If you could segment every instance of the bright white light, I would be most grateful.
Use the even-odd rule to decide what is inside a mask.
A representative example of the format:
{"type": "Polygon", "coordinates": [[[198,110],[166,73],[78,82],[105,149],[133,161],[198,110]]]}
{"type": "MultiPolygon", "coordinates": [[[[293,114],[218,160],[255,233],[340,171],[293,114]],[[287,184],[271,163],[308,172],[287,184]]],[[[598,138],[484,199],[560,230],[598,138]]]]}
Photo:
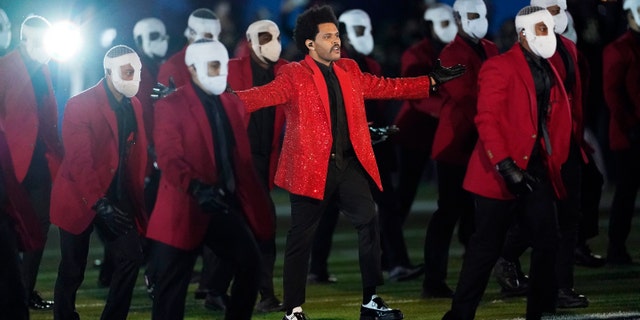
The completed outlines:
{"type": "Polygon", "coordinates": [[[77,25],[69,21],[59,21],[61,22],[54,23],[45,36],[44,43],[45,48],[53,59],[64,62],[72,58],[82,47],[82,38],[81,33],[77,25]]]}

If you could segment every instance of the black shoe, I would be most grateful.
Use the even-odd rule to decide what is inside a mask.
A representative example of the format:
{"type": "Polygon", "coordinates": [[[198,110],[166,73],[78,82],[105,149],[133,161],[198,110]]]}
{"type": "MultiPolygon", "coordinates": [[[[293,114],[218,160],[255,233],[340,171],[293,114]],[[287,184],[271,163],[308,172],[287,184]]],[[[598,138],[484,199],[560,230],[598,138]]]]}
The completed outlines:
{"type": "Polygon", "coordinates": [[[259,302],[258,303],[255,308],[257,312],[268,313],[280,311],[284,311],[284,308],[282,304],[277,298],[273,296],[273,297],[264,298],[259,302]]]}
{"type": "Polygon", "coordinates": [[[360,320],[400,320],[404,318],[403,314],[400,310],[394,309],[389,308],[383,300],[383,299],[377,296],[378,295],[373,295],[371,301],[365,305],[361,305],[360,316],[360,320]]]}
{"type": "Polygon", "coordinates": [[[30,296],[29,299],[29,308],[33,310],[41,311],[52,310],[54,305],[54,301],[45,300],[40,296],[39,292],[35,291],[33,291],[30,296]]]}
{"type": "Polygon", "coordinates": [[[588,307],[589,303],[588,299],[583,295],[577,293],[571,288],[558,289],[557,306],[559,308],[584,308],[588,307]]]}
{"type": "Polygon", "coordinates": [[[528,292],[528,284],[529,280],[528,276],[524,275],[520,275],[518,279],[518,287],[514,288],[512,288],[502,287],[500,292],[502,297],[504,298],[517,297],[526,296],[528,292]]]}
{"type": "Polygon", "coordinates": [[[424,265],[420,265],[416,267],[410,267],[398,266],[394,267],[390,272],[389,270],[388,279],[392,282],[396,282],[407,281],[418,277],[424,273],[424,265]]]}
{"type": "Polygon", "coordinates": [[[502,288],[508,290],[515,290],[519,288],[520,284],[518,274],[518,268],[516,263],[508,261],[502,258],[499,258],[495,266],[493,271],[495,279],[502,288]]]}
{"type": "Polygon", "coordinates": [[[226,304],[228,303],[228,299],[229,297],[225,295],[214,295],[210,293],[206,296],[205,300],[204,305],[206,309],[213,311],[226,311],[226,304]]]}
{"type": "Polygon", "coordinates": [[[581,266],[593,268],[602,267],[607,263],[606,259],[599,255],[593,253],[587,245],[583,244],[584,245],[577,246],[574,252],[575,254],[575,264],[581,266]]]}
{"type": "Polygon", "coordinates": [[[337,278],[335,276],[331,275],[319,275],[311,273],[309,273],[307,277],[307,283],[312,284],[332,284],[337,282],[337,278]]]}
{"type": "Polygon", "coordinates": [[[439,282],[434,284],[423,284],[422,291],[422,295],[421,293],[422,298],[452,298],[453,294],[452,290],[445,282],[439,282]]]}
{"type": "Polygon", "coordinates": [[[282,319],[283,320],[309,320],[309,318],[307,318],[304,312],[294,312],[290,315],[286,315],[286,313],[282,319]]]}

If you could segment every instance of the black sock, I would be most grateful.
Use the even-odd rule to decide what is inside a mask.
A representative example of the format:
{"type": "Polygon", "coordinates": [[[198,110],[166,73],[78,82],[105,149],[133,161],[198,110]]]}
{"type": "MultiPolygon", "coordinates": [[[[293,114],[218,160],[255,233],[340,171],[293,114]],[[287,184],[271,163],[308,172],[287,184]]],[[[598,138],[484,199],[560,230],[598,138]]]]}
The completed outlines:
{"type": "Polygon", "coordinates": [[[288,316],[292,314],[293,310],[294,309],[288,309],[287,308],[286,315],[288,315],[288,316]]]}
{"type": "Polygon", "coordinates": [[[374,286],[370,287],[367,287],[363,288],[363,304],[366,304],[370,302],[372,298],[372,296],[376,294],[376,287],[374,286]]]}

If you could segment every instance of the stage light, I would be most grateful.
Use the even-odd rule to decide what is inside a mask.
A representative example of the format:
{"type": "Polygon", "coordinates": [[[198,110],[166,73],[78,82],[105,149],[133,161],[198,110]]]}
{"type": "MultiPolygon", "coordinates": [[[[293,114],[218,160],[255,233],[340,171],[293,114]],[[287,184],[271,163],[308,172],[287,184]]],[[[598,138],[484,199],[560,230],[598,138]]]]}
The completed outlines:
{"type": "Polygon", "coordinates": [[[52,24],[52,26],[45,36],[44,43],[45,48],[49,53],[53,59],[63,62],[67,61],[76,55],[80,50],[82,46],[82,36],[79,27],[71,22],[65,20],[52,24]]]}

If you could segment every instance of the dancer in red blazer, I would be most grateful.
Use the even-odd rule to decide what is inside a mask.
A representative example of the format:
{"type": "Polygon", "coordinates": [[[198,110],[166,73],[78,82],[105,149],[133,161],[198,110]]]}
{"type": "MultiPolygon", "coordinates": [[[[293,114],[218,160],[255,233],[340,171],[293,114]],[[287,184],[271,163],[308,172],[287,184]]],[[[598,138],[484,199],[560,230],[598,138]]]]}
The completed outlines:
{"type": "Polygon", "coordinates": [[[432,158],[437,162],[436,166],[438,181],[438,207],[429,221],[424,244],[424,256],[425,268],[422,292],[422,297],[451,297],[453,293],[446,283],[449,249],[454,229],[458,223],[458,239],[466,247],[473,230],[473,215],[474,205],[472,195],[462,187],[467,165],[477,139],[477,131],[473,120],[476,114],[476,109],[478,89],[477,82],[479,71],[484,61],[498,54],[498,48],[494,43],[484,38],[488,28],[486,21],[486,6],[482,0],[457,0],[453,6],[458,33],[453,41],[444,48],[440,54],[440,61],[446,65],[458,63],[465,65],[467,69],[464,75],[443,85],[439,93],[443,100],[438,124],[431,151],[432,158]],[[468,16],[476,17],[472,21],[468,16]]]}
{"type": "MultiPolygon", "coordinates": [[[[274,22],[269,20],[260,20],[250,24],[246,31],[247,45],[250,49],[247,55],[229,60],[229,71],[228,84],[234,90],[244,90],[256,86],[265,84],[273,80],[280,68],[289,62],[280,58],[281,51],[280,30],[274,22]]],[[[282,133],[285,123],[285,116],[282,107],[275,107],[248,114],[245,118],[254,164],[258,178],[268,194],[274,186],[273,182],[280,154],[281,147],[282,133]]],[[[273,283],[273,271],[276,255],[275,232],[273,237],[259,243],[263,261],[263,266],[260,283],[260,292],[261,298],[256,307],[256,311],[263,312],[282,311],[282,305],[280,301],[275,295],[273,283]]],[[[272,200],[269,196],[270,206],[263,208],[275,216],[275,206],[272,200]]]]}
{"type": "Polygon", "coordinates": [[[191,82],[155,104],[155,127],[154,134],[159,167],[162,173],[157,202],[150,220],[147,237],[152,239],[150,264],[148,274],[154,287],[153,319],[179,319],[184,317],[184,304],[191,274],[200,246],[206,245],[222,260],[232,264],[234,279],[229,300],[226,306],[225,319],[242,320],[251,318],[260,280],[261,260],[256,241],[273,238],[273,213],[268,210],[269,202],[265,189],[258,180],[254,168],[246,127],[244,106],[235,95],[225,92],[227,85],[228,53],[222,43],[202,39],[188,46],[185,57],[185,62],[191,75],[191,82]]]}
{"type": "Polygon", "coordinates": [[[637,192],[639,188],[640,174],[638,163],[640,159],[640,92],[637,80],[640,76],[640,44],[639,40],[640,36],[640,0],[625,0],[624,5],[629,30],[613,42],[606,46],[603,52],[603,86],[604,96],[610,113],[609,130],[609,146],[616,156],[616,167],[618,173],[614,198],[611,205],[608,235],[609,241],[607,256],[608,263],[615,264],[629,265],[633,262],[625,244],[630,232],[637,192]]]}
{"type": "Polygon", "coordinates": [[[4,132],[0,129],[0,260],[3,264],[0,274],[0,307],[4,316],[9,319],[28,320],[29,316],[28,306],[20,270],[20,260],[19,251],[39,249],[44,247],[44,239],[33,208],[28,201],[28,197],[23,186],[22,187],[16,179],[8,146],[4,132]]]}
{"type": "Polygon", "coordinates": [[[205,8],[200,8],[193,11],[188,18],[188,24],[184,34],[187,39],[187,45],[179,51],[170,57],[160,66],[156,80],[166,86],[170,85],[169,79],[172,79],[175,86],[178,87],[189,83],[191,77],[184,63],[186,49],[188,45],[200,39],[204,39],[217,40],[221,30],[220,21],[212,10],[205,8]]]}
{"type": "MultiPolygon", "coordinates": [[[[56,101],[47,64],[50,58],[44,48],[42,41],[43,35],[49,27],[49,22],[41,16],[28,16],[23,23],[21,30],[21,43],[17,48],[0,59],[0,102],[0,124],[3,128],[9,148],[16,178],[26,190],[29,197],[29,202],[37,214],[42,234],[37,236],[46,239],[50,224],[49,207],[51,192],[51,184],[55,176],[63,154],[57,127],[58,118],[56,101]]],[[[25,251],[22,258],[22,275],[30,308],[36,310],[50,310],[53,306],[53,302],[42,299],[38,292],[34,290],[43,251],[39,249],[25,251]]]]}
{"type": "Polygon", "coordinates": [[[363,285],[363,300],[360,313],[362,320],[382,316],[392,319],[402,319],[402,312],[388,308],[382,299],[376,295],[376,287],[382,283],[378,221],[369,186],[371,179],[380,188],[381,184],[372,148],[363,99],[420,98],[427,97],[432,84],[446,81],[463,74],[464,66],[436,69],[430,78],[426,76],[409,79],[388,79],[361,72],[355,61],[341,58],[338,22],[331,8],[314,6],[298,16],[294,32],[297,48],[307,54],[304,61],[287,64],[281,68],[275,80],[263,86],[236,92],[250,112],[274,105],[282,105],[287,118],[283,148],[274,183],[290,192],[292,224],[287,237],[284,267],[284,303],[286,310],[285,319],[307,319],[301,307],[304,302],[310,250],[317,224],[330,201],[334,201],[359,232],[360,267],[363,285]]]}
{"type": "Polygon", "coordinates": [[[556,39],[553,31],[554,21],[550,13],[544,8],[528,6],[520,10],[514,20],[519,40],[507,53],[486,60],[480,70],[478,81],[479,92],[475,122],[478,130],[479,138],[470,158],[463,187],[475,195],[475,231],[470,238],[450,310],[442,319],[473,319],[489,279],[491,271],[499,256],[508,230],[514,220],[532,235],[532,247],[529,288],[526,315],[527,319],[540,319],[543,313],[553,313],[556,306],[555,266],[558,235],[555,201],[566,196],[560,169],[568,157],[572,124],[570,105],[562,81],[553,66],[546,60],[555,53],[556,39]]]}
{"type": "Polygon", "coordinates": [[[95,227],[105,241],[106,250],[113,255],[114,268],[107,300],[101,319],[127,319],[133,290],[143,258],[141,236],[145,230],[147,222],[143,193],[144,179],[148,172],[147,142],[141,105],[135,96],[139,86],[141,63],[138,56],[131,48],[121,45],[111,48],[106,54],[104,60],[105,77],[93,87],[69,99],[66,105],[62,132],[65,150],[65,155],[53,187],[51,207],[51,221],[60,228],[60,242],[61,258],[55,288],[54,320],[79,318],[75,304],[76,293],[84,278],[91,233],[95,227]]]}
{"type": "MultiPolygon", "coordinates": [[[[438,118],[443,100],[437,91],[426,99],[410,99],[403,102],[394,122],[401,130],[390,139],[398,145],[398,181],[397,200],[398,214],[403,221],[409,214],[425,169],[430,162],[433,142],[438,123],[438,118]]],[[[408,48],[401,56],[401,77],[415,77],[429,74],[433,69],[442,49],[455,38],[458,29],[454,19],[451,6],[443,3],[436,3],[428,7],[424,13],[424,39],[408,48]]]]}

